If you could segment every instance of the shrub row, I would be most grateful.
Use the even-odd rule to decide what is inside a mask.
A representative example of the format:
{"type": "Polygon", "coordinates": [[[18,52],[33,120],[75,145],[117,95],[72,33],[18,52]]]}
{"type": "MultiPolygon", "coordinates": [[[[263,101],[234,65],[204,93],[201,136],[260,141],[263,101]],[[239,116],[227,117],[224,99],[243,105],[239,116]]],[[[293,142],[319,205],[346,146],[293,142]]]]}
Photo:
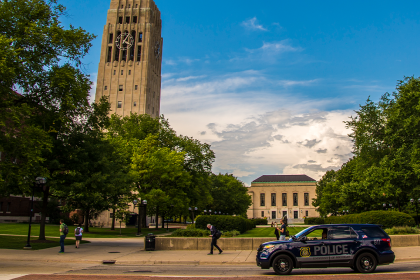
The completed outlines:
{"type": "Polygon", "coordinates": [[[171,236],[176,237],[207,237],[210,235],[210,231],[208,230],[199,229],[195,229],[191,228],[193,229],[178,229],[174,231],[171,235],[171,236]]]}
{"type": "Polygon", "coordinates": [[[266,225],[268,224],[267,219],[257,218],[255,219],[250,219],[255,222],[256,225],[266,225]]]}
{"type": "Polygon", "coordinates": [[[314,225],[325,224],[325,219],[320,217],[308,217],[304,219],[304,224],[307,225],[314,225]]]}
{"type": "Polygon", "coordinates": [[[341,216],[332,216],[325,218],[306,218],[304,223],[309,225],[316,224],[358,224],[356,223],[365,224],[369,223],[372,224],[381,224],[384,228],[388,228],[402,226],[407,226],[412,227],[416,224],[414,218],[410,215],[405,213],[394,211],[371,211],[357,214],[352,214],[341,216]]]}
{"type": "Polygon", "coordinates": [[[399,226],[408,226],[413,227],[415,224],[414,218],[405,213],[394,211],[371,211],[358,214],[353,214],[341,216],[332,216],[325,218],[325,223],[329,224],[344,223],[357,223],[368,224],[366,223],[375,224],[380,224],[384,226],[384,228],[389,228],[399,226]]]}
{"type": "Polygon", "coordinates": [[[416,228],[407,226],[403,227],[394,227],[386,229],[385,230],[386,233],[390,235],[408,234],[420,234],[420,230],[416,228]]]}
{"type": "Polygon", "coordinates": [[[196,222],[196,228],[201,229],[206,229],[207,224],[211,224],[215,226],[218,230],[223,231],[229,231],[236,230],[242,233],[246,232],[248,230],[255,228],[256,225],[254,221],[237,216],[215,215],[206,215],[197,217],[196,222]]]}

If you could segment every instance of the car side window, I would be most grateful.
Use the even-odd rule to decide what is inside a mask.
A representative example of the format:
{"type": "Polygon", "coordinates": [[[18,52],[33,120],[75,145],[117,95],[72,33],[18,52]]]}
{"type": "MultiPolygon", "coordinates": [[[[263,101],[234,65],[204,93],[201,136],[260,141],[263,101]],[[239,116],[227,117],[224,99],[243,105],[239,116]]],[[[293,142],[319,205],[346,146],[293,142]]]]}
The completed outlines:
{"type": "Polygon", "coordinates": [[[329,230],[329,239],[348,239],[357,238],[357,236],[355,232],[349,227],[338,227],[329,230]]]}

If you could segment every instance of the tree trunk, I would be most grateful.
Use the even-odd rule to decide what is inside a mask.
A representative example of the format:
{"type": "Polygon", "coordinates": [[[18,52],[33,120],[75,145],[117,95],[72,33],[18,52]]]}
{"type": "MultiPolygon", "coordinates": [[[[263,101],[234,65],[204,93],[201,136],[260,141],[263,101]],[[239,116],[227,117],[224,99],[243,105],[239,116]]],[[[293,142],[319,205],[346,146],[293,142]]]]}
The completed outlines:
{"type": "Polygon", "coordinates": [[[115,208],[113,208],[113,212],[112,223],[111,230],[115,230],[115,212],[116,212],[115,208]]]}
{"type": "Polygon", "coordinates": [[[49,187],[47,186],[45,186],[45,191],[43,191],[43,200],[42,205],[41,212],[40,229],[39,236],[38,240],[46,240],[45,235],[46,218],[47,214],[48,205],[49,191],[49,187]]]}
{"type": "Polygon", "coordinates": [[[156,210],[156,219],[155,223],[156,221],[155,226],[157,230],[158,228],[158,219],[159,215],[158,217],[159,212],[159,208],[157,205],[156,210]]]}
{"type": "Polygon", "coordinates": [[[163,217],[162,215],[162,229],[166,228],[165,227],[164,215],[163,217]]]}
{"type": "Polygon", "coordinates": [[[84,212],[85,214],[85,223],[84,232],[89,232],[89,221],[90,211],[88,207],[87,210],[86,208],[84,212]]]}

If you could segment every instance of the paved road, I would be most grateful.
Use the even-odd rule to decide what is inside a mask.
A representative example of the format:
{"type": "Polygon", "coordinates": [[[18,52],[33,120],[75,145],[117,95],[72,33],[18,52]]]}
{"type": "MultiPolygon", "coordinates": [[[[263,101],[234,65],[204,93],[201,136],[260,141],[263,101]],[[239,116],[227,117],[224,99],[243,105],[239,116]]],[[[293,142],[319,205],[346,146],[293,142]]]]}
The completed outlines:
{"type": "MultiPolygon", "coordinates": [[[[24,266],[19,262],[7,262],[0,263],[0,279],[13,279],[14,278],[21,280],[62,280],[85,279],[83,280],[111,279],[115,280],[124,279],[130,280],[137,279],[156,279],[163,280],[175,277],[189,279],[198,277],[202,280],[207,279],[230,279],[233,277],[250,279],[279,279],[271,270],[262,270],[256,266],[242,265],[219,265],[221,266],[210,265],[105,265],[54,263],[36,262],[28,263],[24,266]],[[1,273],[6,277],[2,278],[1,273]]],[[[385,266],[379,266],[374,274],[370,275],[355,273],[350,269],[346,268],[312,269],[297,269],[293,270],[292,274],[286,278],[315,278],[324,280],[331,279],[347,279],[351,280],[356,279],[378,280],[397,279],[420,279],[420,262],[403,262],[385,266]]]]}

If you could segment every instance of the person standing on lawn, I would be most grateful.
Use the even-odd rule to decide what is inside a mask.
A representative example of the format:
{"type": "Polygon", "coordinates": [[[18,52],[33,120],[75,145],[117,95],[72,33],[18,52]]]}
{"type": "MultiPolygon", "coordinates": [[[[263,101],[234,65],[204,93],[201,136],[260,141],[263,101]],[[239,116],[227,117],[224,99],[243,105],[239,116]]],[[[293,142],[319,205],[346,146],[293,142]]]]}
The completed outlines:
{"type": "Polygon", "coordinates": [[[280,239],[278,240],[282,241],[285,241],[286,239],[286,226],[283,219],[281,219],[280,222],[281,222],[280,233],[280,239]]]}
{"type": "Polygon", "coordinates": [[[82,237],[83,229],[81,224],[79,224],[77,228],[75,230],[76,246],[76,248],[79,248],[80,244],[80,242],[82,239],[82,237]]]}
{"type": "Polygon", "coordinates": [[[64,253],[64,241],[68,232],[68,228],[66,224],[65,224],[63,219],[60,219],[60,225],[59,229],[60,235],[60,241],[61,251],[60,249],[59,253],[64,253]]]}

